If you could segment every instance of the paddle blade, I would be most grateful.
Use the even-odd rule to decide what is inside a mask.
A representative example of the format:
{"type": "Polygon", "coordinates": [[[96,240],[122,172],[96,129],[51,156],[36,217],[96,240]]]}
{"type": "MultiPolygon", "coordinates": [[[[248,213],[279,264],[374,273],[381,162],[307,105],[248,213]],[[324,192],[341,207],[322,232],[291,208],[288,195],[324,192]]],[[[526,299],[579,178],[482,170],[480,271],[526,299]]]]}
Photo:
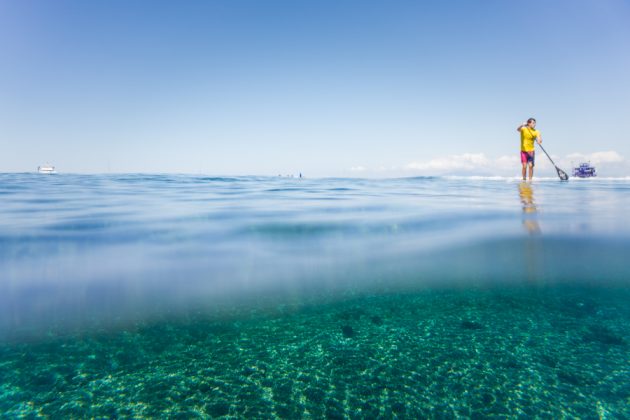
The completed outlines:
{"type": "Polygon", "coordinates": [[[560,168],[556,167],[557,172],[559,177],[562,181],[567,181],[569,178],[567,174],[562,170],[560,168]]]}

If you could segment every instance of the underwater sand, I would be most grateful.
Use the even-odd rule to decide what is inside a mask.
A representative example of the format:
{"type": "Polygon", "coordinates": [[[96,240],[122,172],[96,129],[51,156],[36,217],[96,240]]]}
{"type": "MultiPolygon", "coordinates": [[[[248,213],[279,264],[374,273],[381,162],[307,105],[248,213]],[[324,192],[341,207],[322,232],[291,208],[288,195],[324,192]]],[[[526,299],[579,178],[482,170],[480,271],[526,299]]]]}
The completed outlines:
{"type": "Polygon", "coordinates": [[[436,290],[404,294],[357,296],[329,302],[287,304],[273,308],[243,309],[136,325],[133,329],[49,339],[36,343],[6,344],[0,347],[0,411],[9,417],[39,415],[58,417],[137,417],[372,418],[535,417],[621,418],[630,416],[630,318],[628,290],[581,286],[530,287],[436,290]]]}

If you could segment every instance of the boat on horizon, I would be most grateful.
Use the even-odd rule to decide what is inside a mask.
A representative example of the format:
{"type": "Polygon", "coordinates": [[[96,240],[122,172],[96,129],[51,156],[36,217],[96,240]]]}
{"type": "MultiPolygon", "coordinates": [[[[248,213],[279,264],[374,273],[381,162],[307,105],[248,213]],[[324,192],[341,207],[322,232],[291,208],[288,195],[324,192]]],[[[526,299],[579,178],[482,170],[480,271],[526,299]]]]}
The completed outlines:
{"type": "Polygon", "coordinates": [[[43,174],[56,174],[56,172],[55,167],[49,164],[45,164],[45,165],[38,166],[38,173],[43,174]]]}
{"type": "Polygon", "coordinates": [[[580,163],[578,167],[574,167],[573,170],[573,176],[575,177],[584,178],[595,177],[597,176],[595,167],[591,166],[590,163],[580,163]]]}

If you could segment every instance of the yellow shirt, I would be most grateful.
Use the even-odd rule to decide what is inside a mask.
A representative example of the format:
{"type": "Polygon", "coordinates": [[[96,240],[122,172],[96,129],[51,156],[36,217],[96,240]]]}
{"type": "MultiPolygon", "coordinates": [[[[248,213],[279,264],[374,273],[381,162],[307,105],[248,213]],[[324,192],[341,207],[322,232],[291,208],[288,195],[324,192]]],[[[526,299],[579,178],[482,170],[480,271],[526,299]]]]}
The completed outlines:
{"type": "Polygon", "coordinates": [[[520,130],[521,138],[521,151],[527,151],[525,152],[533,151],[535,148],[534,143],[535,139],[539,137],[540,135],[539,131],[528,127],[524,127],[520,130]]]}

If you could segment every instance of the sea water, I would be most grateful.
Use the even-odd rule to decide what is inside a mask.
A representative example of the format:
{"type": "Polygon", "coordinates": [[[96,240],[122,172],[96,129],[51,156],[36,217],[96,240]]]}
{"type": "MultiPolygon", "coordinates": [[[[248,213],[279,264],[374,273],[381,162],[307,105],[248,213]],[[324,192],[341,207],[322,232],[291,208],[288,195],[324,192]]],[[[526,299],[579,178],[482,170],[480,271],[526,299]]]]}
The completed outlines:
{"type": "Polygon", "coordinates": [[[538,179],[430,177],[374,180],[131,174],[117,175],[72,175],[0,174],[0,412],[5,416],[98,417],[397,418],[520,417],[630,418],[630,179],[538,179]]]}

